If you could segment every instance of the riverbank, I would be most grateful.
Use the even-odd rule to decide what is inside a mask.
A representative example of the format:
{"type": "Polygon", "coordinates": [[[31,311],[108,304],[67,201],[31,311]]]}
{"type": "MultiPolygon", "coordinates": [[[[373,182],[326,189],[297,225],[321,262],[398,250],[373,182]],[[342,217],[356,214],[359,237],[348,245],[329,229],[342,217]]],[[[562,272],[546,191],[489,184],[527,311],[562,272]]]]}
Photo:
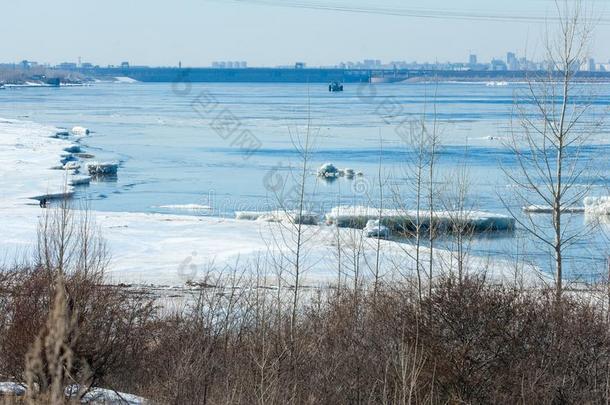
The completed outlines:
{"type": "MultiPolygon", "coordinates": [[[[277,274],[279,264],[290,272],[290,262],[294,246],[294,229],[275,222],[250,221],[213,217],[117,212],[92,212],[113,257],[107,273],[109,283],[178,286],[196,282],[208,272],[230,272],[236,269],[258,270],[267,277],[265,284],[276,285],[282,276],[277,274]]],[[[70,170],[53,170],[71,145],[78,144],[79,138],[75,136],[57,137],[57,133],[66,133],[63,129],[15,120],[0,120],[0,160],[5,171],[0,182],[1,189],[0,214],[4,237],[0,254],[6,264],[30,257],[35,247],[37,225],[46,211],[31,197],[74,192],[74,187],[68,185],[74,176],[70,170]]],[[[340,255],[358,254],[357,262],[351,265],[362,269],[362,276],[371,277],[371,265],[383,269],[381,276],[388,281],[415,271],[415,247],[410,244],[364,238],[361,230],[312,225],[302,227],[302,232],[307,235],[307,243],[303,245],[302,283],[314,286],[331,284],[336,281],[339,273],[338,262],[340,255]],[[400,274],[395,269],[400,266],[400,274]]],[[[516,264],[490,257],[468,257],[466,268],[478,272],[485,271],[497,279],[514,280],[516,264]]],[[[451,267],[456,260],[449,251],[435,250],[434,257],[439,266],[451,267]]],[[[533,282],[539,279],[538,273],[529,266],[525,271],[521,268],[524,277],[533,282]]],[[[349,277],[349,266],[344,264],[341,277],[349,277]]],[[[427,252],[424,248],[420,253],[427,256],[427,252]]]]}

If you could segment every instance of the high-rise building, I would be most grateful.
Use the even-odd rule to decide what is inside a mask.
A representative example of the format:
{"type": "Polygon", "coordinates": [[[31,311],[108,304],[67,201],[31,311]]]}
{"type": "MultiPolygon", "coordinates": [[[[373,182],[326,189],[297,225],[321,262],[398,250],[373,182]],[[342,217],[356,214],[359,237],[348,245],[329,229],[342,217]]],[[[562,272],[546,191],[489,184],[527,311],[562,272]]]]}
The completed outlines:
{"type": "Polygon", "coordinates": [[[475,54],[470,54],[469,57],[469,64],[471,67],[477,64],[477,55],[475,54]]]}
{"type": "Polygon", "coordinates": [[[519,70],[519,63],[515,53],[511,52],[508,52],[506,58],[506,62],[508,70],[514,71],[519,70]]]}
{"type": "Polygon", "coordinates": [[[596,72],[596,66],[595,59],[593,58],[589,58],[588,63],[588,71],[594,72],[595,70],[596,72]]]}

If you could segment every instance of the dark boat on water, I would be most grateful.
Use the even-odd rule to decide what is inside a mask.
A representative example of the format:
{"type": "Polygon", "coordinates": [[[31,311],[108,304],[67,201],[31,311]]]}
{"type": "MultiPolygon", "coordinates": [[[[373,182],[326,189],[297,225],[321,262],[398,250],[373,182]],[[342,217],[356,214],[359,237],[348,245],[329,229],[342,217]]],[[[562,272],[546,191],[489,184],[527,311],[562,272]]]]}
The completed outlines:
{"type": "Polygon", "coordinates": [[[333,82],[328,85],[329,92],[342,92],[343,90],[343,85],[340,83],[336,81],[333,82]]]}
{"type": "Polygon", "coordinates": [[[46,84],[50,86],[57,87],[61,86],[60,85],[60,79],[58,78],[47,78],[45,81],[46,84]]]}

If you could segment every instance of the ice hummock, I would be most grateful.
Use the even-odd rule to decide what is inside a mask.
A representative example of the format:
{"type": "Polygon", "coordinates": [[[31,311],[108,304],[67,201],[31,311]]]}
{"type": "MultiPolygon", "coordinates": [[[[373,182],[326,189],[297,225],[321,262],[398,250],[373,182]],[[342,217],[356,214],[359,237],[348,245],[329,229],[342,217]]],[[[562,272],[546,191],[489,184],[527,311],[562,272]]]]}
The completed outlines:
{"type": "Polygon", "coordinates": [[[380,224],[379,220],[369,220],[366,225],[364,229],[365,236],[370,237],[386,239],[390,237],[391,232],[389,228],[381,224],[380,224]]]}
{"type": "Polygon", "coordinates": [[[75,135],[86,135],[90,134],[90,130],[88,128],[80,126],[76,126],[72,128],[71,132],[75,135]]]}
{"type": "Polygon", "coordinates": [[[363,173],[359,171],[357,172],[351,168],[338,169],[334,164],[330,163],[326,163],[318,168],[317,173],[319,177],[330,179],[334,179],[340,177],[345,177],[348,179],[353,179],[357,175],[362,177],[363,173]]]}
{"type": "Polygon", "coordinates": [[[585,213],[595,215],[610,215],[610,196],[601,196],[599,197],[588,197],[584,199],[585,213]]]}
{"type": "Polygon", "coordinates": [[[92,176],[116,176],[118,170],[119,164],[116,162],[89,162],[87,166],[88,173],[92,176]]]}
{"type": "Polygon", "coordinates": [[[90,184],[91,180],[91,177],[87,176],[74,176],[76,177],[72,177],[69,181],[69,184],[72,186],[86,185],[90,184]]]}
{"type": "Polygon", "coordinates": [[[62,150],[66,151],[64,152],[73,153],[81,153],[82,151],[81,146],[77,144],[72,144],[62,150]]]}
{"type": "Polygon", "coordinates": [[[328,178],[333,178],[338,177],[340,176],[340,172],[338,168],[331,163],[325,163],[318,169],[317,174],[318,176],[328,178]]]}
{"type": "MultiPolygon", "coordinates": [[[[342,227],[364,229],[370,220],[380,220],[381,224],[393,231],[402,232],[407,232],[415,230],[417,222],[417,211],[411,210],[382,209],[364,206],[340,206],[332,209],[326,216],[327,223],[342,227]]],[[[477,232],[494,231],[506,231],[513,230],[515,226],[515,219],[506,215],[477,211],[461,212],[445,211],[434,211],[432,217],[432,225],[439,230],[451,231],[457,228],[466,227],[470,230],[477,232]]],[[[419,214],[419,224],[423,227],[430,227],[430,222],[428,211],[422,210],[419,214]]]]}

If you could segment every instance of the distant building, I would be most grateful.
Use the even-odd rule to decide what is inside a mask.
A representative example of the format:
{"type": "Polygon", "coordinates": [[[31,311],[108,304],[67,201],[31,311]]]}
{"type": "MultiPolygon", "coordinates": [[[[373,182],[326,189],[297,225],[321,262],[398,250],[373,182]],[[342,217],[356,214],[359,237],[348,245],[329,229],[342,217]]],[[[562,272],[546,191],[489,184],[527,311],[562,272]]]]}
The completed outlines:
{"type": "Polygon", "coordinates": [[[594,58],[590,58],[588,61],[588,71],[592,72],[596,71],[596,65],[595,60],[594,58]]]}
{"type": "Polygon", "coordinates": [[[517,58],[515,53],[511,52],[508,52],[506,58],[506,62],[508,69],[508,70],[515,71],[519,70],[519,62],[517,58]]]}
{"type": "Polygon", "coordinates": [[[469,57],[469,65],[472,67],[478,63],[477,60],[477,55],[475,54],[470,54],[469,57]]]}
{"type": "Polygon", "coordinates": [[[507,70],[507,66],[505,62],[503,60],[497,59],[493,59],[491,62],[491,70],[496,71],[503,71],[507,70]]]}
{"type": "Polygon", "coordinates": [[[121,63],[121,68],[129,68],[130,66],[129,62],[125,61],[121,63]]]}
{"type": "Polygon", "coordinates": [[[77,63],[68,62],[64,62],[60,64],[59,63],[58,68],[67,70],[76,69],[77,67],[77,63]]]}
{"type": "Polygon", "coordinates": [[[306,63],[304,62],[296,62],[295,65],[295,69],[304,69],[306,67],[306,63]]]}

